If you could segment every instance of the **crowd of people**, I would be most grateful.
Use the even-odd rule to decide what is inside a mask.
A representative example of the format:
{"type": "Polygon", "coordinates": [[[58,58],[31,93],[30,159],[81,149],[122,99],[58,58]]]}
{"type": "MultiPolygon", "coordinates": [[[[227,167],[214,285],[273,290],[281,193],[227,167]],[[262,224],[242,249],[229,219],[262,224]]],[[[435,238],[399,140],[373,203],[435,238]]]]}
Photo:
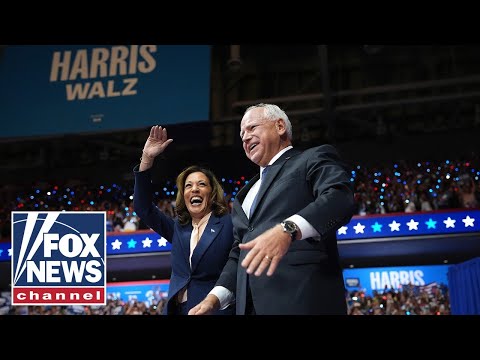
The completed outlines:
{"type": "Polygon", "coordinates": [[[352,179],[355,185],[355,197],[358,215],[365,215],[383,213],[432,211],[442,209],[469,208],[480,208],[480,162],[477,155],[473,155],[467,160],[426,161],[414,163],[402,161],[392,163],[387,166],[369,167],[356,166],[356,168],[352,173],[352,179]]]}
{"type": "MultiPolygon", "coordinates": [[[[348,315],[450,315],[450,307],[448,287],[442,283],[437,286],[428,287],[422,286],[404,286],[400,289],[386,289],[382,291],[374,291],[372,295],[368,295],[364,290],[347,291],[345,299],[348,307],[348,315]]],[[[157,298],[152,301],[148,302],[110,298],[105,306],[9,306],[7,298],[0,297],[0,315],[162,315],[163,309],[166,302],[166,298],[157,298]]]]}
{"type": "Polygon", "coordinates": [[[162,315],[163,310],[166,302],[166,298],[161,298],[151,302],[151,303],[133,300],[131,301],[125,301],[121,299],[108,299],[106,306],[84,306],[80,305],[66,306],[53,305],[51,306],[11,306],[9,296],[0,297],[0,315],[162,315]]]}
{"type": "MultiPolygon", "coordinates": [[[[375,167],[358,165],[352,165],[352,176],[355,192],[356,215],[364,215],[399,212],[414,212],[461,208],[480,208],[480,162],[478,156],[473,156],[466,160],[451,160],[410,163],[403,161],[375,167]]],[[[0,190],[0,196],[4,205],[0,210],[0,241],[8,241],[10,237],[11,225],[10,221],[11,211],[74,211],[107,211],[107,231],[132,231],[148,229],[135,212],[133,208],[133,200],[134,186],[133,182],[94,185],[73,180],[64,184],[37,183],[23,189],[11,189],[6,187],[0,190]]],[[[175,197],[177,190],[174,179],[170,179],[156,185],[156,190],[153,197],[159,209],[172,218],[176,218],[176,204],[175,197]]],[[[235,196],[248,181],[247,177],[231,178],[218,174],[228,202],[232,206],[235,196]]]]}
{"type": "Polygon", "coordinates": [[[396,289],[386,289],[382,292],[374,291],[372,296],[369,296],[362,290],[350,292],[347,295],[348,315],[450,315],[450,305],[448,287],[444,284],[435,285],[429,286],[420,286],[404,285],[400,290],[396,289]]]}

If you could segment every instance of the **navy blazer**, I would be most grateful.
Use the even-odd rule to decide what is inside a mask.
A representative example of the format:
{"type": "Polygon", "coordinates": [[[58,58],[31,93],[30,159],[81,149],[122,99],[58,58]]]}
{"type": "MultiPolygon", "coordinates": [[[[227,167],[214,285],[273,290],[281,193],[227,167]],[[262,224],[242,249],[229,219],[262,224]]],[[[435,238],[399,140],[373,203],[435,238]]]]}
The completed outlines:
{"type": "MultiPolygon", "coordinates": [[[[191,224],[180,225],[178,221],[166,216],[152,201],[153,192],[151,178],[151,169],[139,173],[137,164],[134,169],[135,180],[134,197],[134,208],[137,214],[145,224],[172,244],[171,257],[171,266],[172,268],[167,303],[164,309],[164,314],[171,314],[174,309],[176,297],[181,289],[187,286],[188,294],[187,306],[189,310],[202,301],[213,288],[226,262],[233,243],[233,227],[230,213],[220,217],[212,214],[200,239],[192,254],[192,267],[189,262],[190,250],[190,239],[193,228],[191,224]]],[[[234,314],[234,306],[217,312],[218,315],[229,315],[234,314]]]]}
{"type": "Polygon", "coordinates": [[[232,216],[234,227],[235,243],[226,266],[216,285],[224,286],[235,293],[237,314],[245,314],[248,280],[256,313],[260,315],[267,314],[347,314],[345,299],[345,290],[336,239],[336,230],[349,222],[353,214],[354,204],[353,189],[347,167],[341,161],[334,147],[327,144],[301,152],[295,149],[288,150],[270,167],[257,196],[257,205],[250,219],[246,216],[241,205],[248,191],[259,178],[258,174],[237,194],[233,206],[232,216]],[[240,265],[248,252],[240,250],[237,244],[249,242],[267,230],[294,214],[300,215],[318,231],[320,237],[303,239],[293,242],[271,277],[266,276],[266,271],[260,276],[247,276],[245,269],[240,265]]]}

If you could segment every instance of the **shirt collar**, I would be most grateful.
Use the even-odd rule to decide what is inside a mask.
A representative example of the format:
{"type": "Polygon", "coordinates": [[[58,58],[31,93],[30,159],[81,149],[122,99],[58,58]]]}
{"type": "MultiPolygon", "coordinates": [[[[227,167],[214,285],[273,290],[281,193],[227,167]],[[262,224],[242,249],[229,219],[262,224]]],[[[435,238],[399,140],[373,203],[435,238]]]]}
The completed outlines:
{"type": "MultiPolygon", "coordinates": [[[[279,157],[287,151],[293,148],[293,147],[294,146],[290,145],[285,148],[279,151],[271,160],[268,165],[269,166],[273,164],[279,157]]],[[[262,178],[262,174],[263,170],[265,167],[260,167],[260,179],[262,178]]]]}
{"type": "Polygon", "coordinates": [[[206,223],[209,219],[212,213],[212,211],[210,212],[203,217],[197,224],[194,223],[193,218],[192,219],[192,226],[196,226],[195,225],[199,226],[199,227],[206,223]]]}

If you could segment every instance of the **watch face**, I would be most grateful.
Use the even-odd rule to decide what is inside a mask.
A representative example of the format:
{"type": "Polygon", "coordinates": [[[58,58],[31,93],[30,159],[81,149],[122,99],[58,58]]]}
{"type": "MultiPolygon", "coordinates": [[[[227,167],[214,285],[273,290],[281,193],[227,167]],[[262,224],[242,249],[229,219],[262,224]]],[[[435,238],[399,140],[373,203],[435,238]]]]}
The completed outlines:
{"type": "Polygon", "coordinates": [[[287,221],[288,222],[284,222],[284,226],[286,231],[290,233],[292,233],[296,231],[296,226],[293,222],[287,221]]]}

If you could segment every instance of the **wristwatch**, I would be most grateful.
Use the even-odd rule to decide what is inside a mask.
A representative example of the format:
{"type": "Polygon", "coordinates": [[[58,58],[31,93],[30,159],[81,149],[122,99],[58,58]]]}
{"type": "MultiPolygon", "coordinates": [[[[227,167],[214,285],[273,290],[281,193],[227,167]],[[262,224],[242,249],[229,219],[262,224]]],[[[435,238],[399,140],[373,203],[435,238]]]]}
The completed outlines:
{"type": "Polygon", "coordinates": [[[286,220],[280,223],[283,229],[283,231],[289,234],[290,234],[292,242],[296,239],[296,237],[298,230],[298,226],[292,221],[286,220]]]}

